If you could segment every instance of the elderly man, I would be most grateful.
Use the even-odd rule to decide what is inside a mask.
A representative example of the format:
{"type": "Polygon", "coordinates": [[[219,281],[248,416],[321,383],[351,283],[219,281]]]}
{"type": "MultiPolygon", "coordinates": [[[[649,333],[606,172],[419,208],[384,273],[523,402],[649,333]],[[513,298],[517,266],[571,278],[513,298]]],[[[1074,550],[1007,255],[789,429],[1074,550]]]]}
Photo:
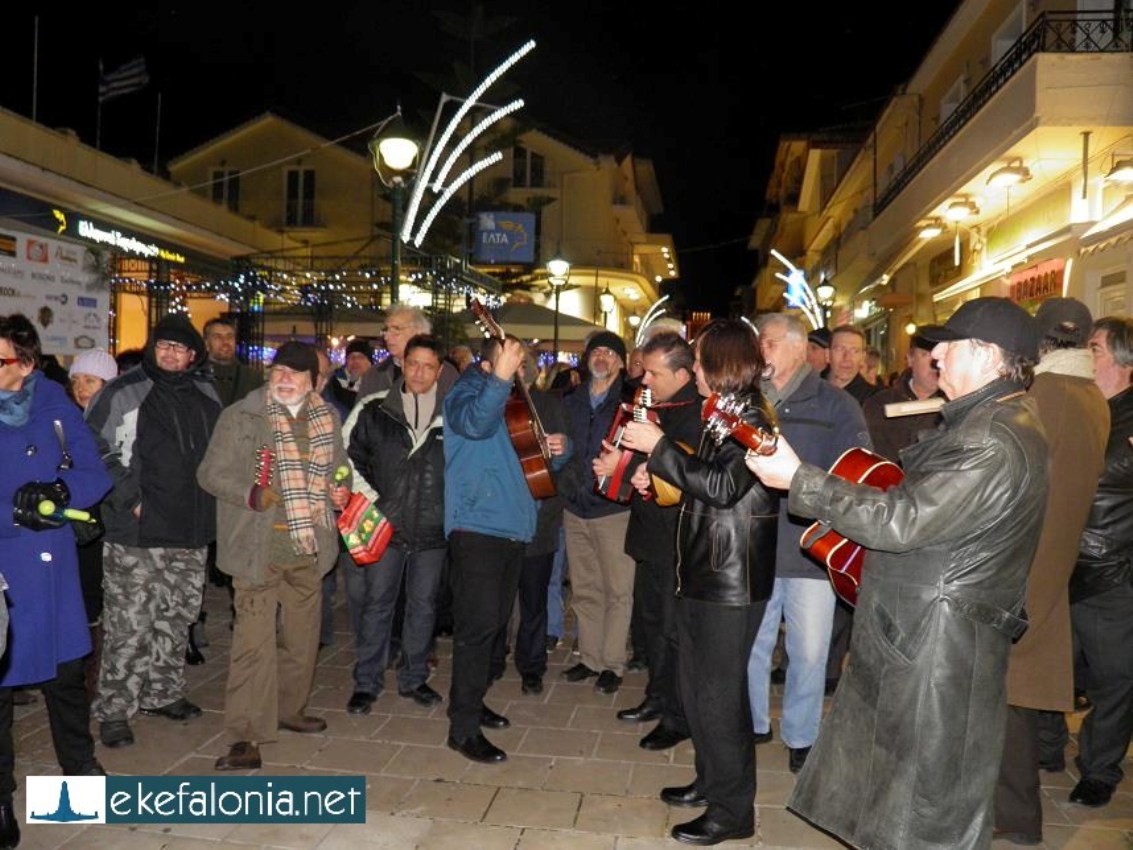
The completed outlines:
{"type": "Polygon", "coordinates": [[[205,343],[184,314],[170,314],[159,320],[150,335],[141,366],[107,384],[86,410],[85,418],[97,437],[103,460],[116,484],[101,506],[104,529],[104,571],[103,656],[93,713],[100,722],[100,738],[107,747],[121,747],[135,743],[129,720],[136,711],[182,721],[200,716],[201,709],[185,698],[184,666],[190,626],[199,615],[206,572],[207,546],[216,537],[216,508],[212,496],[199,487],[194,473],[206,449],[222,406],[205,370],[205,343]]]}
{"type": "MultiPolygon", "coordinates": [[[[360,383],[358,399],[364,399],[373,394],[394,387],[402,376],[404,355],[407,342],[417,334],[431,334],[431,321],[420,309],[407,305],[393,305],[388,309],[385,324],[382,330],[385,347],[390,355],[365,375],[360,383]]],[[[449,390],[461,373],[454,365],[446,360],[442,364],[441,371],[438,377],[438,384],[443,394],[449,390]]]]}
{"type": "Polygon", "coordinates": [[[787,805],[809,820],[854,846],[899,849],[919,847],[983,848],[991,842],[993,796],[1005,734],[1007,657],[1012,643],[1026,628],[1021,615],[1029,567],[1038,542],[1047,493],[1047,447],[1034,400],[1024,392],[1037,356],[1038,334],[1034,319],[1009,299],[986,297],[967,301],[935,335],[941,386],[951,400],[944,408],[942,427],[903,452],[905,480],[886,491],[848,481],[800,460],[785,439],[771,457],[748,456],[748,465],[767,485],[788,489],[791,513],[818,518],[829,529],[867,548],[850,664],[787,805]]]}
{"type": "Polygon", "coordinates": [[[314,734],[327,728],[323,719],[306,715],[318,649],[322,576],[331,568],[339,551],[339,537],[332,509],[344,507],[349,493],[334,481],[335,471],[347,464],[338,414],[314,391],[320,370],[314,346],[291,340],[276,350],[266,390],[254,392],[223,412],[197,475],[202,487],[218,499],[218,567],[233,578],[236,613],[226,694],[226,731],[232,742],[228,754],[217,759],[216,770],[256,769],[262,765],[259,744],[278,740],[278,729],[314,734]]]}

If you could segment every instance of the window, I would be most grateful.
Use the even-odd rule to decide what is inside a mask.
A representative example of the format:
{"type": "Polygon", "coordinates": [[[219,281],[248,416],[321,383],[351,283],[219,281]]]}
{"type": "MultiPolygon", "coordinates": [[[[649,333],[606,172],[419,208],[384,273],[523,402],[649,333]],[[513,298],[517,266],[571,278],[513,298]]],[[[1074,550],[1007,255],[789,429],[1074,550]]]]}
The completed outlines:
{"type": "Polygon", "coordinates": [[[1023,5],[1021,2],[1009,15],[993,36],[991,43],[991,62],[992,66],[998,63],[1023,34],[1025,17],[1023,5]]]}
{"type": "Polygon", "coordinates": [[[286,202],[285,227],[315,227],[315,172],[311,169],[289,169],[286,174],[286,202]]]}
{"type": "Polygon", "coordinates": [[[211,197],[215,203],[223,205],[232,212],[237,212],[239,205],[239,192],[240,186],[238,170],[220,168],[211,170],[211,197]]]}
{"type": "Polygon", "coordinates": [[[941,100],[939,112],[939,117],[940,125],[943,125],[967,95],[967,85],[965,77],[961,75],[953,84],[941,100]]]}
{"type": "Polygon", "coordinates": [[[517,144],[513,149],[513,187],[541,188],[545,186],[545,159],[543,155],[531,151],[517,144]]]}

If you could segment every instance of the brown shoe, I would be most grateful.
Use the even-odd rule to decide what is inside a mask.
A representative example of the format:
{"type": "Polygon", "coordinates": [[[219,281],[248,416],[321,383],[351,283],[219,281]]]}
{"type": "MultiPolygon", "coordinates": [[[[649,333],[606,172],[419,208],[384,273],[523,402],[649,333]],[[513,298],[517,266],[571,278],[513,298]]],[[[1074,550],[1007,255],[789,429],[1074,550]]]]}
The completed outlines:
{"type": "Polygon", "coordinates": [[[290,731],[303,734],[310,734],[322,732],[327,728],[327,724],[324,719],[315,717],[304,716],[294,720],[280,720],[278,723],[279,728],[290,731]]]}
{"type": "Polygon", "coordinates": [[[245,741],[232,744],[227,755],[217,759],[214,766],[214,770],[246,770],[257,769],[262,766],[261,755],[256,745],[245,741]]]}

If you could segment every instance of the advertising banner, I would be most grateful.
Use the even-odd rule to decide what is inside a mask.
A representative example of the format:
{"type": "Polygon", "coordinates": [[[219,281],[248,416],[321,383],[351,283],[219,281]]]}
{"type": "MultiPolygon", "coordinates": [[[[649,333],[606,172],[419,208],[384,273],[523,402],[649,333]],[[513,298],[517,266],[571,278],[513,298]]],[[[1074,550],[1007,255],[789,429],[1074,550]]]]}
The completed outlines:
{"type": "Polygon", "coordinates": [[[0,226],[0,314],[24,313],[37,328],[44,354],[73,355],[84,349],[107,346],[107,326],[110,298],[108,282],[98,274],[95,254],[83,246],[37,234],[26,233],[6,226],[0,226]]]}
{"type": "Polygon", "coordinates": [[[531,213],[485,212],[477,214],[475,262],[486,264],[534,263],[535,235],[535,215],[531,213]]]}

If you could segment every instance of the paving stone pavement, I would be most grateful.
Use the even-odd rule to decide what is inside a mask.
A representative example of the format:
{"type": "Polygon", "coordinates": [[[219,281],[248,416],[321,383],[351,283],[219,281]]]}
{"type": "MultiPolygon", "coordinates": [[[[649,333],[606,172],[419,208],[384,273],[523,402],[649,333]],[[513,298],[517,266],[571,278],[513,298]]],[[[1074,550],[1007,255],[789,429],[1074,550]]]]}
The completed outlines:
{"type": "MultiPolygon", "coordinates": [[[[354,825],[281,825],[215,824],[157,826],[25,825],[20,848],[113,848],[117,850],[208,850],[257,847],[333,850],[405,850],[637,850],[682,846],[666,837],[672,825],[696,815],[696,810],[670,809],[656,797],[661,786],[687,783],[694,777],[691,742],[660,753],[639,749],[637,740],[652,727],[617,721],[614,712],[641,701],[647,673],[627,673],[623,687],[613,696],[595,693],[592,682],[566,683],[557,674],[576,661],[565,644],[552,653],[542,695],[524,696],[514,667],[490,689],[486,702],[511,720],[511,728],[486,734],[510,755],[503,765],[481,765],[466,760],[446,747],[446,703],[427,709],[397,695],[393,672],[369,716],[347,715],[353,657],[348,619],[339,581],[335,643],[321,652],[310,712],[328,720],[326,733],[305,736],[281,731],[279,742],[262,746],[264,775],[364,774],[367,781],[367,823],[354,825]]],[[[206,664],[187,668],[191,699],[205,709],[202,717],[186,722],[139,716],[132,722],[138,743],[122,750],[96,749],[105,767],[114,774],[214,775],[213,762],[228,749],[223,733],[223,699],[230,637],[227,592],[209,584],[206,664]]],[[[1073,850],[1129,850],[1133,845],[1133,781],[1126,778],[1109,807],[1089,809],[1069,804],[1066,797],[1076,781],[1071,743],[1065,773],[1043,774],[1045,847],[1073,850]]],[[[728,842],[721,846],[818,850],[845,846],[802,821],[784,807],[794,782],[776,724],[774,741],[757,747],[757,832],[749,842],[728,842]]],[[[22,788],[24,775],[58,774],[41,699],[16,711],[17,771],[21,788],[14,805],[22,823],[25,803],[22,788]]],[[[452,643],[443,637],[437,644],[439,664],[430,684],[447,698],[452,643]]],[[[996,850],[1014,845],[996,840],[996,850]]]]}

